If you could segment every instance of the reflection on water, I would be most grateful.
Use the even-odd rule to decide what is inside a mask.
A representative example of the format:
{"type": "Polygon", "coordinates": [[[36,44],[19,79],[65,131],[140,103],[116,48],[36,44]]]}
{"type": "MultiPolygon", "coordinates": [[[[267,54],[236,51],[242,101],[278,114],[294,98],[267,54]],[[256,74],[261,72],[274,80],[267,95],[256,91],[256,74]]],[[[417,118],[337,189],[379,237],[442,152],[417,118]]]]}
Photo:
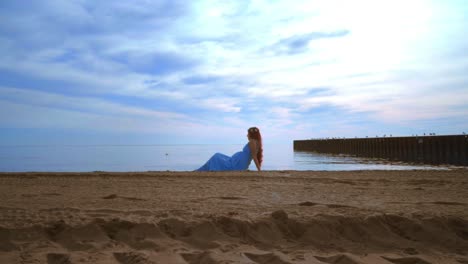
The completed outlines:
{"type": "Polygon", "coordinates": [[[407,164],[403,162],[390,161],[383,159],[366,158],[343,155],[335,155],[311,152],[299,151],[294,151],[294,168],[297,170],[402,170],[425,169],[436,170],[447,169],[447,167],[426,165],[407,164]]]}

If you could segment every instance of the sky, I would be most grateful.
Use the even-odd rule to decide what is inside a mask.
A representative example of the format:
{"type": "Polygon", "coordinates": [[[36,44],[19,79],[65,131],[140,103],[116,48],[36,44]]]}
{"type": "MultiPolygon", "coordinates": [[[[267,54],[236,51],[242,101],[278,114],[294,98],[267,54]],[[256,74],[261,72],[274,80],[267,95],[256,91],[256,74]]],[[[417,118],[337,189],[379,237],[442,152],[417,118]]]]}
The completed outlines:
{"type": "Polygon", "coordinates": [[[345,1],[286,1],[138,0],[125,1],[63,0],[31,1],[1,0],[0,5],[0,145],[65,144],[233,144],[246,142],[246,130],[253,125],[259,127],[265,143],[291,143],[296,139],[343,137],[407,136],[434,133],[439,135],[468,133],[468,4],[463,0],[437,0],[385,1],[367,0],[345,1]]]}

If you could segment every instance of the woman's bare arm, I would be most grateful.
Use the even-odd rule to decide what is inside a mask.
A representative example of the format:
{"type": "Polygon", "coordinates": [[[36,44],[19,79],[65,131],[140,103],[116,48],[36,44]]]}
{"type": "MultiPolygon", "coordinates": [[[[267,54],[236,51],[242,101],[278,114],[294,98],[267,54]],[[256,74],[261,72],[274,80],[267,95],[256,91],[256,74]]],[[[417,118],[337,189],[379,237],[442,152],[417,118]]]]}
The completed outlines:
{"type": "Polygon", "coordinates": [[[249,140],[249,146],[251,151],[252,159],[253,159],[258,171],[261,171],[261,166],[257,157],[257,151],[258,153],[257,146],[257,141],[255,140],[249,140]]]}

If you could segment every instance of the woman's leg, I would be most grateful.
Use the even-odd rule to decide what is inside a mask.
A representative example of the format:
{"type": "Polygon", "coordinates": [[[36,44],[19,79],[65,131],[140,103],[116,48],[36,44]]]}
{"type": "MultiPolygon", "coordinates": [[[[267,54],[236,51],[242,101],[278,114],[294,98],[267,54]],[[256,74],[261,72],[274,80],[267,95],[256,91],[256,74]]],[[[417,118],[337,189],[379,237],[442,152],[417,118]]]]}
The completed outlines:
{"type": "Polygon", "coordinates": [[[230,166],[231,166],[230,161],[230,157],[221,153],[216,153],[201,167],[195,171],[218,171],[229,170],[230,166]]]}

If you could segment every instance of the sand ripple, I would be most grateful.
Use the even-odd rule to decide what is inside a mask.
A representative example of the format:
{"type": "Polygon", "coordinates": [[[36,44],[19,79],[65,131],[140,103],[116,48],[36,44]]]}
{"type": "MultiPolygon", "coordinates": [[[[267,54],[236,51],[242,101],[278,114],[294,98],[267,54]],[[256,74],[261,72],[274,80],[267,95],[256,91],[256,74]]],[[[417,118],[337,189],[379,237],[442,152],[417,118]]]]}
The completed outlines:
{"type": "Polygon", "coordinates": [[[176,218],[166,218],[154,223],[146,223],[115,220],[94,219],[90,222],[82,225],[70,225],[63,221],[46,223],[27,228],[8,228],[0,227],[0,250],[3,260],[12,259],[19,261],[26,258],[52,264],[67,263],[78,263],[94,254],[95,263],[141,263],[342,263],[371,263],[377,259],[381,263],[419,263],[423,264],[436,263],[432,254],[457,256],[462,264],[468,252],[468,221],[454,217],[409,218],[396,215],[376,215],[363,217],[330,216],[324,215],[305,221],[291,218],[283,211],[274,211],[270,216],[250,221],[227,216],[213,217],[196,221],[188,221],[176,218]],[[422,248],[424,252],[419,252],[418,248],[422,248]]]}

